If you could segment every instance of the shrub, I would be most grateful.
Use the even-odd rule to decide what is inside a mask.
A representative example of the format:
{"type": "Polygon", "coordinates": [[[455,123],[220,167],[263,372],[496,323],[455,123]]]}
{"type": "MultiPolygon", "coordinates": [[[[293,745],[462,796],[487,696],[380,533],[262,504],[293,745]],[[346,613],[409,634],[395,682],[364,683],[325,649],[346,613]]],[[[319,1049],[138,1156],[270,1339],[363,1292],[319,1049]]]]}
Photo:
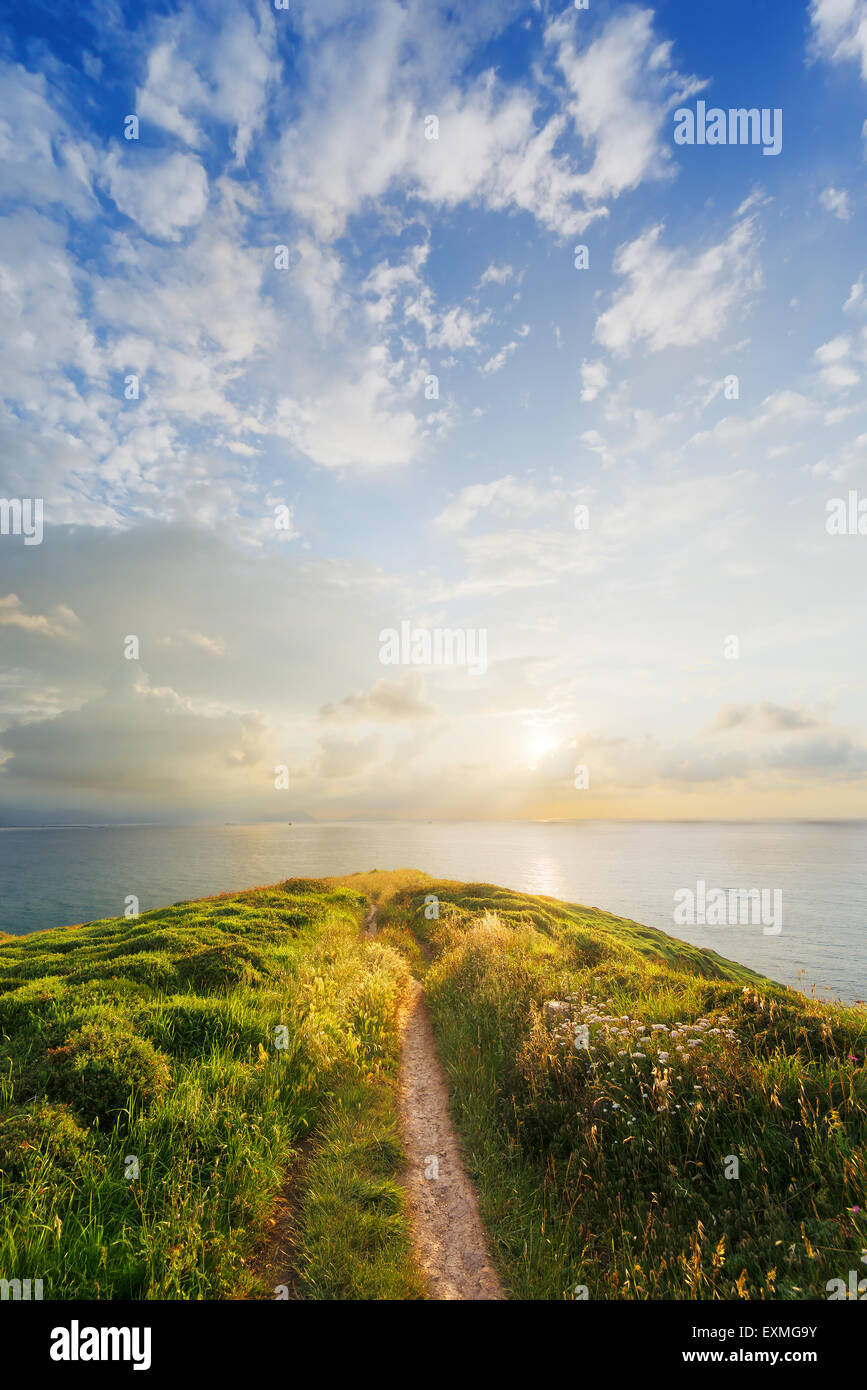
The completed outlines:
{"type": "Polygon", "coordinates": [[[93,1145],[91,1137],[68,1108],[39,1101],[29,1107],[17,1106],[0,1116],[0,1179],[10,1182],[24,1181],[44,1161],[62,1175],[70,1176],[76,1173],[82,1159],[91,1155],[93,1145]]]}
{"type": "Polygon", "coordinates": [[[227,989],[240,983],[257,984],[271,972],[262,953],[241,942],[233,942],[223,946],[213,947],[178,961],[178,971],[182,978],[198,990],[227,989]]]}
{"type": "Polygon", "coordinates": [[[33,1032],[33,1025],[44,1018],[55,1016],[62,998],[66,992],[66,985],[62,978],[57,976],[45,976],[0,994],[0,1031],[12,1031],[19,1028],[33,1032]]]}
{"type": "Polygon", "coordinates": [[[72,1034],[62,1046],[50,1049],[45,1058],[32,1069],[28,1080],[50,1098],[67,1103],[88,1123],[97,1122],[101,1128],[111,1128],[127,1107],[146,1112],[167,1092],[171,1077],[168,1061],[150,1042],[111,1022],[95,1021],[85,1025],[72,1034]]]}
{"type": "Polygon", "coordinates": [[[155,991],[165,991],[177,986],[178,976],[174,966],[167,954],[148,951],[120,956],[114,955],[84,968],[76,978],[83,980],[129,979],[144,985],[155,991]]]}

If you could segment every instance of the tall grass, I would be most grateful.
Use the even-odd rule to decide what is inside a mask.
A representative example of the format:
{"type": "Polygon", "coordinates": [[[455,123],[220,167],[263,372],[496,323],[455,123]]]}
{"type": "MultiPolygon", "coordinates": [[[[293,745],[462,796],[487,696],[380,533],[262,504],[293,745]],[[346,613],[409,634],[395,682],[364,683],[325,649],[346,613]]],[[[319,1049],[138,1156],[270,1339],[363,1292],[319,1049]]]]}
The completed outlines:
{"type": "Polygon", "coordinates": [[[427,885],[395,894],[383,915],[396,941],[410,931],[434,953],[424,980],[441,1054],[451,1078],[453,1107],[501,1271],[515,1298],[802,1299],[827,1297],[825,1282],[859,1268],[867,1247],[867,1072],[864,1055],[865,1012],[811,1001],[723,958],[606,914],[478,885],[427,885]],[[424,917],[425,896],[439,896],[439,920],[424,917]]]}
{"type": "Polygon", "coordinates": [[[395,1137],[396,1013],[409,976],[402,956],[359,938],[365,898],[350,888],[296,880],[276,887],[175,906],[139,918],[104,921],[0,942],[0,1278],[42,1278],[45,1298],[204,1298],[274,1294],[270,1280],[290,1279],[296,1297],[418,1297],[403,1195],[391,1177],[398,1160],[395,1137]],[[316,1138],[297,1199],[301,1210],[296,1269],[263,1271],[256,1248],[303,1139],[316,1138]],[[334,1176],[335,1154],[341,1154],[339,1183],[334,1176]]]}

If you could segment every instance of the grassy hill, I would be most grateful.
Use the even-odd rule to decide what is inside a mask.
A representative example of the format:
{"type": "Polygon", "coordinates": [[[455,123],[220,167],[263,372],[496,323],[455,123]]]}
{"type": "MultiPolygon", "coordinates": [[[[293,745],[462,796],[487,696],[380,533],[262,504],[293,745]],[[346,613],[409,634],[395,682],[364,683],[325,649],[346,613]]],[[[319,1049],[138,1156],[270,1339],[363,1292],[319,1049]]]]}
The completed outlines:
{"type": "Polygon", "coordinates": [[[358,924],[367,903],[356,891],[297,880],[273,888],[179,905],[131,920],[115,919],[8,940],[0,948],[0,1277],[43,1278],[46,1298],[198,1298],[249,1294],[268,1296],[288,1281],[296,1296],[335,1298],[420,1297],[422,1288],[411,1262],[403,1193],[396,1179],[402,1159],[395,1123],[396,1013],[409,973],[399,954],[360,939],[358,924]],[[318,1139],[289,1235],[291,1262],[261,1256],[269,1221],[304,1140],[315,1130],[318,1139]]]}
{"type": "Polygon", "coordinates": [[[864,1198],[867,1187],[867,1070],[864,1065],[865,1012],[814,1002],[714,954],[605,913],[481,885],[435,885],[396,893],[385,912],[392,938],[404,934],[426,944],[425,987],[443,1060],[451,1076],[453,1103],[501,1270],[515,1298],[671,1298],[826,1298],[825,1281],[857,1268],[867,1243],[864,1198]],[[425,894],[437,893],[439,919],[425,917],[425,894]],[[588,1048],[574,1046],[580,1026],[587,1027],[588,1048]]]}
{"type": "Polygon", "coordinates": [[[281,885],[0,942],[0,1277],[44,1278],[46,1297],[163,1298],[267,1296],[282,1284],[297,1298],[419,1298],[425,1293],[412,1258],[395,1103],[401,1005],[413,973],[423,980],[459,1128],[503,1282],[517,1298],[825,1298],[825,1282],[858,1268],[867,1240],[867,1070],[864,1065],[865,1013],[807,999],[715,954],[603,912],[483,885],[444,883],[404,870],[281,885]],[[370,900],[379,902],[379,934],[371,942],[360,930],[370,900]]]}

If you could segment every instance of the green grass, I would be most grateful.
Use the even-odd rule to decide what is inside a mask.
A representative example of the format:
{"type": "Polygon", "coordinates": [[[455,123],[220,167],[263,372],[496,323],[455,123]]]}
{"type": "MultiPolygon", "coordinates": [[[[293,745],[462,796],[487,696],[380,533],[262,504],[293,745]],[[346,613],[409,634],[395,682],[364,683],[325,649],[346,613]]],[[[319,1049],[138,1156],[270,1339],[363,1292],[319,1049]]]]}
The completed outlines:
{"type": "Polygon", "coordinates": [[[396,1014],[410,976],[401,954],[359,936],[366,899],[350,886],[295,880],[276,887],[175,906],[131,920],[112,920],[1,941],[0,946],[0,1278],[42,1278],[45,1298],[203,1298],[272,1295],[276,1283],[290,1281],[296,1298],[404,1298],[422,1296],[412,1261],[403,1192],[394,1178],[402,1157],[395,1131],[396,1014]],[[296,1268],[264,1272],[258,1252],[269,1217],[306,1138],[312,1154],[301,1170],[296,1268]]]}
{"type": "Polygon", "coordinates": [[[410,932],[434,959],[422,969],[440,1051],[451,1080],[453,1108],[499,1269],[513,1297],[539,1299],[635,1299],[826,1299],[825,1282],[859,1268],[867,1243],[867,1069],[864,1064],[865,1012],[811,1001],[717,955],[608,914],[482,885],[439,884],[430,880],[392,894],[381,915],[389,936],[399,944],[410,932]],[[439,920],[426,920],[423,903],[430,892],[439,898],[439,920]],[[589,1048],[575,1047],[575,1028],[587,1026],[589,1048]],[[543,1016],[547,1000],[565,1006],[543,1016]]]}
{"type": "Polygon", "coordinates": [[[336,1300],[418,1299],[425,1297],[423,1279],[414,1271],[405,1215],[405,1195],[398,1176],[407,1163],[388,1094],[367,1084],[347,1089],[332,1106],[310,1164],[299,1204],[299,1237],[296,1255],[296,1267],[305,1298],[336,1300]]]}
{"type": "Polygon", "coordinates": [[[400,1010],[412,972],[423,978],[469,1171],[475,1179],[496,1262],[512,1298],[611,1299],[824,1299],[828,1281],[859,1269],[867,1243],[867,1079],[864,1012],[809,1000],[715,954],[602,912],[482,885],[437,882],[410,870],[300,881],[118,919],[0,941],[0,1278],[43,1279],[45,1298],[269,1298],[282,1283],[299,1299],[419,1299],[426,1295],[412,1256],[396,1105],[400,1010]],[[369,900],[379,906],[379,932],[372,942],[360,931],[369,900]],[[285,1211],[288,1245],[269,1238],[285,1211]],[[439,918],[424,915],[431,894],[439,904],[439,918]],[[573,1045],[583,1025],[589,1046],[573,1045]]]}

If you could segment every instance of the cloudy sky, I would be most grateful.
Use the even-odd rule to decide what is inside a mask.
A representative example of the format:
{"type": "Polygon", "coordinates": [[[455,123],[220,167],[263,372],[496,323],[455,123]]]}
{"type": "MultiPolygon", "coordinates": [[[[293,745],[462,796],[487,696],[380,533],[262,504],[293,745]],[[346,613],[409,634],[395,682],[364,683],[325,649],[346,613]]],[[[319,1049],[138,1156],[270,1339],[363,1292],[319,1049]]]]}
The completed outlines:
{"type": "Polygon", "coordinates": [[[864,602],[866,536],[828,534],[828,501],[867,493],[867,239],[867,0],[732,0],[725,4],[442,0],[198,0],[191,4],[33,0],[8,18],[0,46],[1,497],[44,501],[43,543],[0,534],[0,821],[378,818],[861,816],[867,807],[864,602]],[[675,111],[699,104],[782,111],[782,148],[675,144],[675,111]],[[382,664],[382,633],[401,625],[487,635],[486,666],[382,664]]]}

